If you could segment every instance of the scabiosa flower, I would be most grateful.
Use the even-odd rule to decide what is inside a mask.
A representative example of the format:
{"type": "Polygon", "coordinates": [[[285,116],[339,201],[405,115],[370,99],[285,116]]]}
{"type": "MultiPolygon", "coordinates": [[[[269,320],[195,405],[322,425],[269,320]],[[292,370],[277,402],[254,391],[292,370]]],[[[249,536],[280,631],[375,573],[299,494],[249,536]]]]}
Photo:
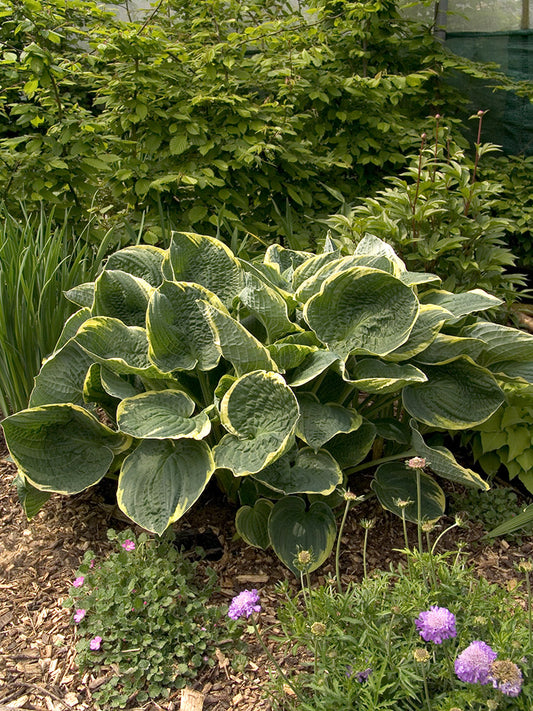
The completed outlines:
{"type": "Polygon", "coordinates": [[[132,540],[128,539],[127,539],[120,545],[127,551],[131,551],[135,550],[135,544],[132,540]]]}
{"type": "Polygon", "coordinates": [[[430,660],[430,654],[426,649],[422,648],[416,648],[413,652],[413,656],[416,663],[422,663],[426,662],[430,660]]]}
{"type": "Polygon", "coordinates": [[[455,661],[455,672],[460,680],[469,683],[479,683],[483,685],[487,684],[489,680],[488,677],[492,662],[496,661],[497,653],[488,645],[484,641],[475,640],[467,648],[460,653],[455,661]]]}
{"type": "Polygon", "coordinates": [[[362,683],[367,680],[370,675],[372,674],[373,670],[370,666],[366,669],[355,673],[355,677],[357,681],[357,682],[362,683]]]}
{"type": "Polygon", "coordinates": [[[86,614],[86,610],[84,609],[77,609],[73,617],[75,623],[79,623],[82,621],[86,614]]]}
{"type": "Polygon", "coordinates": [[[235,621],[241,617],[250,617],[253,612],[258,612],[262,609],[259,603],[259,592],[255,589],[250,590],[245,590],[235,597],[233,599],[229,607],[228,616],[235,621]]]}
{"type": "Polygon", "coordinates": [[[95,636],[94,638],[90,640],[89,646],[92,651],[96,651],[99,650],[102,642],[102,638],[99,636],[95,636]]]}
{"type": "Polygon", "coordinates": [[[496,660],[491,663],[488,676],[488,680],[492,682],[494,688],[498,689],[505,695],[513,697],[518,696],[521,690],[523,679],[521,671],[517,665],[509,660],[496,660]]]}
{"type": "Polygon", "coordinates": [[[84,584],[84,580],[85,580],[84,576],[79,576],[72,582],[73,587],[79,588],[80,587],[84,584]]]}
{"type": "Polygon", "coordinates": [[[439,644],[445,640],[456,636],[455,617],[447,608],[435,606],[431,606],[430,610],[421,612],[415,623],[421,637],[426,641],[430,641],[439,644]]]}
{"type": "Polygon", "coordinates": [[[413,457],[407,461],[407,465],[409,468],[418,469],[424,469],[426,466],[426,460],[425,458],[417,457],[413,457]]]}

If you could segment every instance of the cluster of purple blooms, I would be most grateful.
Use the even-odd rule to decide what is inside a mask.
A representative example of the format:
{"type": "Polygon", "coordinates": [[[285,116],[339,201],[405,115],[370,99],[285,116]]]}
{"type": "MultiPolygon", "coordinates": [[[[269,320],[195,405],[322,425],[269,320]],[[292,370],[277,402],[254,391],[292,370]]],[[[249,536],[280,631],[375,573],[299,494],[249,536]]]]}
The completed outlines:
{"type": "Polygon", "coordinates": [[[241,617],[249,618],[253,612],[258,612],[262,609],[259,603],[259,594],[256,588],[251,590],[243,590],[240,594],[233,598],[228,610],[228,616],[235,621],[241,617]]]}
{"type": "MultiPolygon", "coordinates": [[[[505,695],[515,697],[520,693],[523,680],[522,674],[518,666],[509,660],[497,660],[497,654],[489,645],[482,641],[476,640],[460,653],[455,660],[455,673],[460,680],[472,684],[478,683],[484,685],[491,683],[497,689],[505,695]]],[[[457,636],[455,616],[445,607],[431,606],[430,610],[421,612],[415,623],[421,637],[426,641],[440,644],[445,640],[457,636]]]]}

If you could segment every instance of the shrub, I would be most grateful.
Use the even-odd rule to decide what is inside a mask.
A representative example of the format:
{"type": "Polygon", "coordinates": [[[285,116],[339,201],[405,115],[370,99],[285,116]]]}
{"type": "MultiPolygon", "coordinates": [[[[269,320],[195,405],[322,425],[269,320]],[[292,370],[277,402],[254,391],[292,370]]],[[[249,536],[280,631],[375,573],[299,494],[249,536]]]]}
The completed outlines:
{"type": "MultiPolygon", "coordinates": [[[[31,496],[50,491],[74,493],[91,486],[107,475],[118,476],[117,499],[122,510],[142,527],[160,534],[196,502],[213,475],[226,494],[241,501],[235,525],[247,542],[272,549],[291,570],[297,549],[313,549],[317,568],[330,553],[335,535],[335,520],[331,507],[350,476],[379,464],[372,486],[383,506],[398,512],[397,500],[421,500],[425,518],[438,518],[444,510],[444,493],[429,473],[416,474],[401,461],[416,454],[438,475],[481,489],[489,488],[477,473],[458,464],[449,450],[432,441],[431,432],[465,431],[487,420],[504,403],[503,381],[528,392],[527,362],[532,358],[533,336],[473,316],[502,302],[480,289],[457,294],[439,288],[436,275],[408,271],[390,247],[376,237],[363,239],[352,255],[344,256],[330,239],[319,255],[270,246],[261,262],[242,261],[215,238],[188,233],[175,233],[168,251],[148,246],[129,247],[112,254],[96,281],[71,290],[69,295],[81,308],[66,323],[53,356],[44,363],[31,396],[29,408],[3,421],[7,445],[31,496]],[[105,411],[114,428],[105,425],[93,414],[96,405],[105,411]],[[376,461],[364,461],[371,450],[376,461]]],[[[418,520],[416,504],[404,509],[407,520],[418,520]]]]}

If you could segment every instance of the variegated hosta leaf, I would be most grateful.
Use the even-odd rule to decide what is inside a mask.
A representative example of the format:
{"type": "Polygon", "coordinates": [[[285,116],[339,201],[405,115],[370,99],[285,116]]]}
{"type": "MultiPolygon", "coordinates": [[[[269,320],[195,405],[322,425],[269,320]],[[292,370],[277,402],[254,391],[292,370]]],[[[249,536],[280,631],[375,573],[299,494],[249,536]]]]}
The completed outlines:
{"type": "Polygon", "coordinates": [[[163,273],[168,280],[198,284],[217,295],[225,306],[230,307],[235,297],[241,290],[243,283],[243,274],[240,264],[228,247],[215,238],[208,236],[182,232],[173,232],[170,247],[163,263],[163,273]]]}
{"type": "Polygon", "coordinates": [[[126,435],[114,432],[81,407],[70,404],[53,404],[21,411],[3,420],[2,424],[8,447],[14,461],[24,476],[32,485],[41,490],[66,494],[78,493],[96,483],[106,475],[115,455],[129,447],[132,439],[126,435]]]}
{"type": "Polygon", "coordinates": [[[33,408],[47,404],[60,403],[71,403],[84,406],[83,389],[85,378],[88,371],[94,360],[72,340],[70,340],[45,361],[39,373],[35,379],[35,384],[30,396],[29,407],[33,408]]]}
{"type": "Polygon", "coordinates": [[[293,369],[301,365],[308,355],[317,350],[316,346],[309,346],[292,343],[283,343],[279,342],[266,347],[274,360],[279,370],[282,372],[293,369]]]}
{"type": "Polygon", "coordinates": [[[392,247],[387,243],[376,236],[371,234],[366,234],[358,243],[354,251],[354,255],[359,256],[385,257],[393,266],[393,271],[391,272],[394,276],[398,276],[402,273],[406,271],[405,263],[399,258],[392,247]]]}
{"type": "Polygon", "coordinates": [[[146,330],[139,327],[128,327],[118,319],[100,316],[92,318],[83,323],[76,336],[73,340],[95,361],[105,365],[110,369],[119,374],[134,374],[154,378],[166,377],[148,358],[148,342],[146,330]]]}
{"type": "Polygon", "coordinates": [[[360,265],[360,256],[349,255],[351,256],[341,257],[333,260],[329,260],[300,284],[295,293],[297,300],[302,304],[307,302],[313,295],[318,294],[324,282],[329,278],[360,265]]]}
{"type": "Polygon", "coordinates": [[[459,358],[451,363],[437,366],[422,366],[429,381],[419,385],[409,385],[402,392],[404,407],[415,419],[430,426],[452,430],[459,430],[469,428],[486,420],[497,410],[504,401],[504,396],[493,376],[487,371],[466,358],[459,358]]]}
{"type": "Polygon", "coordinates": [[[114,419],[118,400],[110,395],[104,388],[101,381],[101,365],[97,363],[93,363],[88,370],[83,387],[83,397],[85,402],[94,404],[102,407],[108,415],[114,419]]]}
{"type": "Polygon", "coordinates": [[[286,302],[276,290],[269,287],[266,283],[250,273],[244,273],[244,287],[240,293],[239,298],[249,311],[257,317],[266,330],[269,344],[289,333],[296,331],[302,331],[301,327],[289,320],[286,302]]]}
{"type": "Polygon", "coordinates": [[[335,250],[318,255],[315,255],[306,260],[295,269],[292,280],[292,287],[294,291],[297,291],[304,282],[311,278],[324,267],[334,261],[338,261],[341,257],[340,250],[335,250]]]}
{"type": "Polygon", "coordinates": [[[436,474],[446,479],[471,487],[475,487],[486,491],[490,489],[489,485],[475,472],[458,464],[453,455],[447,448],[438,446],[432,448],[426,444],[418,429],[415,421],[411,420],[410,424],[412,431],[412,444],[418,456],[425,459],[429,468],[436,474]]]}
{"type": "Polygon", "coordinates": [[[28,521],[32,519],[40,510],[45,503],[50,499],[51,494],[48,492],[44,492],[37,489],[28,482],[26,480],[23,475],[19,472],[13,482],[16,486],[18,498],[28,521]]]}
{"type": "Polygon", "coordinates": [[[299,415],[298,403],[293,393],[279,374],[271,372],[255,371],[240,377],[228,390],[221,401],[220,410],[221,423],[230,434],[225,435],[214,448],[214,454],[217,467],[230,469],[237,477],[259,472],[283,453],[291,442],[299,415]]]}
{"type": "Polygon", "coordinates": [[[332,455],[324,449],[317,451],[311,448],[304,448],[300,450],[295,449],[281,457],[264,469],[254,475],[254,479],[274,490],[288,495],[300,493],[329,495],[343,480],[342,471],[332,455]]]}
{"type": "Polygon", "coordinates": [[[345,356],[351,353],[366,353],[374,355],[386,355],[407,341],[418,314],[419,304],[414,292],[393,276],[381,271],[363,267],[355,267],[327,279],[322,286],[320,293],[312,297],[304,306],[304,318],[315,333],[332,350],[345,356]]]}
{"type": "Polygon", "coordinates": [[[91,310],[87,307],[85,307],[72,314],[67,320],[64,325],[60,336],[55,346],[55,352],[61,349],[69,340],[75,336],[80,326],[92,316],[91,310]]]}
{"type": "Polygon", "coordinates": [[[88,282],[76,286],[64,293],[65,297],[70,301],[78,306],[90,308],[92,307],[94,296],[95,282],[88,282]]]}
{"type": "Polygon", "coordinates": [[[405,271],[398,275],[398,278],[404,283],[409,286],[417,286],[422,284],[438,282],[439,283],[442,281],[440,277],[436,275],[431,273],[417,272],[405,271]]]}
{"type": "Polygon", "coordinates": [[[194,504],[204,490],[214,470],[214,464],[211,450],[205,442],[191,439],[181,439],[177,441],[144,440],[124,461],[118,481],[117,498],[119,506],[124,513],[143,528],[161,535],[171,523],[175,522],[194,504]]]}
{"type": "Polygon", "coordinates": [[[525,381],[526,383],[533,384],[533,360],[531,361],[505,361],[500,363],[496,363],[490,366],[491,371],[496,374],[498,378],[505,381],[509,379],[520,387],[520,381],[525,381]]]}
{"type": "Polygon", "coordinates": [[[122,400],[117,409],[117,422],[119,430],[140,439],[178,439],[183,438],[202,439],[208,435],[211,429],[211,424],[208,416],[203,412],[196,416],[192,417],[196,404],[184,393],[180,391],[164,390],[157,392],[147,392],[122,400]]]}
{"type": "Polygon", "coordinates": [[[453,318],[450,312],[440,306],[436,306],[429,304],[421,304],[419,313],[412,330],[407,341],[398,348],[385,356],[386,361],[398,362],[409,359],[426,349],[435,338],[446,321],[453,318]]]}
{"type": "Polygon", "coordinates": [[[165,281],[153,294],[148,305],[147,318],[147,328],[150,358],[158,367],[167,372],[178,370],[192,370],[197,367],[204,372],[216,367],[220,359],[221,352],[214,339],[212,330],[205,316],[201,302],[208,302],[217,306],[225,312],[225,307],[215,294],[195,283],[165,281]]]}
{"type": "Polygon", "coordinates": [[[262,370],[277,371],[278,369],[268,350],[241,324],[226,313],[203,300],[199,306],[212,328],[214,342],[221,352],[224,358],[232,363],[238,376],[256,370],[262,370]]]}
{"type": "Polygon", "coordinates": [[[502,300],[480,289],[475,289],[470,291],[456,294],[443,290],[431,290],[423,294],[420,299],[422,303],[438,305],[448,310],[453,315],[453,319],[457,319],[468,314],[489,309],[502,304],[502,300]]]}
{"type": "Polygon", "coordinates": [[[136,395],[143,391],[142,385],[136,382],[135,377],[129,376],[121,376],[115,373],[111,370],[102,365],[100,371],[101,382],[104,389],[109,395],[120,400],[136,395]]]}
{"type": "Polygon", "coordinates": [[[300,497],[290,496],[277,501],[270,515],[268,524],[270,541],[275,552],[280,559],[297,577],[301,574],[295,565],[295,561],[300,551],[310,551],[312,558],[312,562],[309,568],[310,572],[320,567],[332,551],[337,532],[334,514],[329,506],[322,502],[314,502],[306,512],[306,504],[300,497]]]}
{"type": "Polygon", "coordinates": [[[376,435],[376,428],[372,422],[364,420],[358,429],[347,434],[338,434],[325,444],[325,449],[330,452],[343,470],[355,466],[364,460],[370,451],[376,435]]]}
{"type": "Polygon", "coordinates": [[[237,511],[235,519],[235,525],[237,532],[243,539],[248,544],[264,550],[270,545],[270,541],[268,531],[268,518],[273,507],[273,503],[267,499],[258,499],[253,506],[245,505],[237,511]]]}
{"type": "Polygon", "coordinates": [[[354,410],[346,408],[334,403],[326,404],[321,403],[313,393],[300,393],[297,398],[300,409],[300,418],[297,425],[296,434],[310,447],[316,450],[320,449],[324,444],[337,434],[350,432],[355,430],[362,424],[362,417],[354,410]]]}
{"type": "MultiPolygon", "coordinates": [[[[400,517],[405,516],[406,520],[414,523],[418,522],[418,501],[417,474],[404,463],[395,461],[383,464],[377,469],[371,487],[376,494],[383,508],[390,511],[400,517]],[[411,502],[403,507],[400,502],[411,502]]],[[[433,478],[421,471],[420,475],[420,484],[421,504],[420,508],[421,522],[438,520],[445,513],[445,496],[440,486],[435,482],[433,478]]]]}
{"type": "Polygon", "coordinates": [[[344,363],[340,363],[341,373],[344,380],[353,385],[359,390],[364,392],[381,394],[397,392],[410,383],[425,382],[427,379],[424,373],[413,365],[407,364],[388,363],[378,359],[365,358],[359,361],[348,371],[344,363]]]}
{"type": "Polygon", "coordinates": [[[106,264],[106,269],[111,270],[120,270],[144,280],[154,287],[158,287],[163,282],[162,267],[162,263],[166,252],[158,247],[147,245],[136,245],[126,247],[114,253],[108,257],[106,264]]]}
{"type": "Polygon", "coordinates": [[[335,362],[340,360],[341,357],[331,351],[317,350],[307,356],[300,366],[291,374],[288,380],[291,387],[298,387],[311,381],[315,378],[320,375],[335,362]]]}
{"type": "Polygon", "coordinates": [[[95,283],[94,303],[92,308],[93,316],[106,316],[119,319],[128,326],[138,326],[144,328],[146,324],[146,312],[149,300],[154,288],[146,281],[119,270],[105,270],[100,274],[95,283]]]}
{"type": "Polygon", "coordinates": [[[298,267],[314,255],[311,253],[288,249],[276,244],[272,244],[266,250],[264,258],[264,263],[273,267],[278,271],[280,275],[290,283],[294,272],[298,267]]]}
{"type": "Polygon", "coordinates": [[[490,322],[481,321],[463,329],[462,334],[469,337],[480,339],[485,343],[479,362],[492,369],[493,364],[506,361],[512,361],[529,362],[533,361],[533,335],[517,329],[490,322]]]}
{"type": "Polygon", "coordinates": [[[469,357],[476,361],[484,346],[483,340],[473,338],[466,338],[442,334],[438,334],[427,348],[416,356],[416,362],[424,364],[443,364],[453,361],[461,356],[469,357]]]}
{"type": "Polygon", "coordinates": [[[238,262],[244,272],[251,274],[277,291],[287,304],[289,310],[291,313],[297,303],[292,293],[290,285],[280,274],[278,269],[269,264],[259,263],[254,263],[238,258],[238,262]]]}

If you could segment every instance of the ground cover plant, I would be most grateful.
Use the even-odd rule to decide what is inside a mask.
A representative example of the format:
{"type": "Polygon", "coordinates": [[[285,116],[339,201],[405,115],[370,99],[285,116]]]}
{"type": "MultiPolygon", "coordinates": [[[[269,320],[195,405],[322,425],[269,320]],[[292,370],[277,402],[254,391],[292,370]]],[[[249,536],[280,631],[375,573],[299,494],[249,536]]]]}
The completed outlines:
{"type": "Polygon", "coordinates": [[[384,507],[398,512],[397,499],[421,502],[404,509],[407,521],[441,516],[446,502],[437,480],[427,472],[417,475],[405,468],[404,459],[415,454],[426,459],[431,473],[484,490],[489,487],[477,473],[459,464],[442,442],[442,435],[465,431],[489,419],[506,400],[503,388],[529,393],[527,362],[531,361],[533,336],[475,316],[502,303],[481,289],[458,294],[441,289],[436,275],[408,271],[390,247],[377,238],[365,238],[352,255],[344,256],[330,239],[320,254],[293,251],[273,244],[259,262],[240,261],[216,238],[189,233],[175,233],[168,251],[148,246],[129,247],[112,254],[96,281],[71,290],[68,296],[81,307],[66,324],[55,351],[41,369],[27,409],[3,421],[7,444],[17,467],[26,510],[34,513],[51,491],[74,494],[109,476],[117,478],[117,503],[138,525],[160,534],[191,507],[213,477],[225,495],[241,504],[236,517],[237,532],[249,543],[264,548],[270,546],[290,569],[298,548],[313,548],[315,568],[329,556],[335,537],[336,490],[364,470],[376,469],[371,487],[384,507]],[[95,406],[105,412],[109,426],[95,415],[95,406]]]}

